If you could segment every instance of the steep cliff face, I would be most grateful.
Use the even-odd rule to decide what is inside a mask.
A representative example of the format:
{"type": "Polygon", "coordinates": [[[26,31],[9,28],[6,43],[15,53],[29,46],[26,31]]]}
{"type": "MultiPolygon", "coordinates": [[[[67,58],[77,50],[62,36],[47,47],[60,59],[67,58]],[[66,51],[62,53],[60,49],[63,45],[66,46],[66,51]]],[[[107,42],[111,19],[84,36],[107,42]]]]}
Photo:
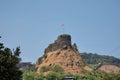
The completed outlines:
{"type": "MultiPolygon", "coordinates": [[[[82,55],[78,52],[76,44],[71,45],[71,36],[66,34],[64,34],[59,36],[58,36],[57,40],[53,43],[48,46],[45,50],[45,52],[43,56],[39,58],[36,65],[37,69],[37,72],[40,73],[42,67],[45,66],[52,66],[57,65],[61,66],[64,70],[63,74],[64,73],[65,74],[70,73],[75,74],[79,74],[84,75],[83,70],[86,66],[82,58],[82,55]]],[[[49,72],[48,70],[47,72],[49,72]]],[[[46,71],[45,72],[46,74],[46,71]]]]}

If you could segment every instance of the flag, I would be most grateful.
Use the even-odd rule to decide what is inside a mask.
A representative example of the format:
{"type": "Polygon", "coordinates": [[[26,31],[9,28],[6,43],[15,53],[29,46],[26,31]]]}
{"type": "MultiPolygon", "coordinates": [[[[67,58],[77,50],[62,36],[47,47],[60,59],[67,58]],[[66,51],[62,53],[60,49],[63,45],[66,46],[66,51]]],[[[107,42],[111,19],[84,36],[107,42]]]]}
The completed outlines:
{"type": "Polygon", "coordinates": [[[61,27],[64,28],[64,24],[61,24],[61,27]]]}

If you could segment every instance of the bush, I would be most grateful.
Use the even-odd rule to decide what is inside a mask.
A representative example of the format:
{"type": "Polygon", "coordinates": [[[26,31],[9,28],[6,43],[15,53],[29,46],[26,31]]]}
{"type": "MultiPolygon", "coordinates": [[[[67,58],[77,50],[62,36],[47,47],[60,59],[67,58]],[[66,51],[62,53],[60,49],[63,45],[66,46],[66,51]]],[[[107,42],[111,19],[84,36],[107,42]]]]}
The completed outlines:
{"type": "Polygon", "coordinates": [[[23,80],[34,80],[35,76],[37,75],[36,72],[31,71],[28,71],[24,72],[22,76],[23,76],[23,80]]]}
{"type": "Polygon", "coordinates": [[[21,79],[26,80],[44,80],[45,78],[42,74],[38,74],[34,71],[28,71],[24,72],[22,76],[24,77],[21,79]]]}
{"type": "Polygon", "coordinates": [[[53,70],[54,72],[63,73],[64,69],[60,66],[59,65],[55,65],[54,67],[53,65],[53,70]]]}
{"type": "Polygon", "coordinates": [[[39,74],[37,74],[34,79],[35,80],[44,80],[45,79],[43,75],[39,74]]]}
{"type": "Polygon", "coordinates": [[[46,76],[46,79],[49,80],[63,80],[63,76],[61,76],[61,75],[57,73],[51,72],[52,73],[48,73],[46,76]]]}
{"type": "Polygon", "coordinates": [[[50,70],[50,67],[48,66],[42,66],[40,70],[41,73],[45,72],[50,70]]]}
{"type": "Polygon", "coordinates": [[[115,73],[117,74],[113,73],[115,74],[105,74],[101,80],[120,80],[120,73],[115,73]]]}
{"type": "Polygon", "coordinates": [[[51,71],[61,73],[63,73],[64,69],[60,66],[58,65],[55,65],[51,66],[45,66],[41,67],[40,72],[42,73],[47,71],[51,71]]]}

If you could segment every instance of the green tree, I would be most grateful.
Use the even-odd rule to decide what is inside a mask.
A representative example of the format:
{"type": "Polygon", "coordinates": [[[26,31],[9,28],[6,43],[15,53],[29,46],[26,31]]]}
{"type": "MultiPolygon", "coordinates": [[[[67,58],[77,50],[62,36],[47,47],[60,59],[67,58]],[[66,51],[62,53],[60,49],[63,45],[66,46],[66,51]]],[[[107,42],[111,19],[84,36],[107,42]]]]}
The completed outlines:
{"type": "Polygon", "coordinates": [[[113,73],[111,74],[105,74],[101,80],[120,80],[120,73],[113,73]]]}
{"type": "Polygon", "coordinates": [[[48,73],[46,76],[46,79],[49,80],[63,80],[63,76],[57,73],[51,72],[52,73],[48,73]]]}
{"type": "Polygon", "coordinates": [[[82,80],[82,76],[78,75],[74,75],[75,80],[82,80]]]}
{"type": "Polygon", "coordinates": [[[23,80],[35,80],[35,76],[37,75],[35,71],[25,71],[22,76],[23,76],[23,80]]]}
{"type": "Polygon", "coordinates": [[[0,44],[0,80],[21,80],[21,78],[22,72],[20,71],[19,70],[17,66],[17,65],[20,61],[21,60],[19,56],[20,54],[20,47],[17,47],[16,50],[11,51],[11,49],[9,48],[5,48],[3,44],[1,42],[0,44]]]}
{"type": "MultiPolygon", "coordinates": [[[[34,79],[35,80],[45,80],[45,77],[41,74],[37,74],[34,79]]],[[[28,80],[28,79],[27,78],[27,80],[28,80]]]]}

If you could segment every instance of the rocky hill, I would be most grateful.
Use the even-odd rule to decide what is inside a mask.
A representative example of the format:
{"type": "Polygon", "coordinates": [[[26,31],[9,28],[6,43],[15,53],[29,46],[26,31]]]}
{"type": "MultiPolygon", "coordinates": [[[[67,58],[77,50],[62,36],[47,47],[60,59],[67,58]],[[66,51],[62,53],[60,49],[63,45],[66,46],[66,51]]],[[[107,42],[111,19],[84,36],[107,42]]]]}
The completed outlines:
{"type": "Polygon", "coordinates": [[[120,68],[116,65],[110,64],[105,64],[103,65],[102,65],[97,69],[108,73],[116,73],[120,72],[120,68]]]}
{"type": "Polygon", "coordinates": [[[118,73],[120,70],[120,59],[116,58],[112,56],[104,55],[95,54],[91,53],[81,53],[83,57],[83,59],[87,65],[91,66],[94,70],[98,70],[103,71],[109,73],[118,73]]]}
{"type": "Polygon", "coordinates": [[[63,72],[61,73],[68,74],[68,73],[77,74],[84,75],[84,71],[82,70],[89,70],[89,71],[92,69],[87,66],[86,65],[83,60],[82,56],[79,52],[77,48],[76,44],[73,44],[72,46],[71,41],[71,36],[67,34],[63,34],[59,36],[58,37],[56,41],[55,39],[55,42],[51,44],[45,49],[44,54],[43,56],[38,59],[36,65],[38,74],[39,73],[42,71],[45,75],[46,74],[52,71],[56,71],[57,73],[57,70],[55,69],[53,69],[53,67],[55,68],[56,65],[60,65],[58,66],[62,68],[60,69],[63,69],[63,72]]]}

